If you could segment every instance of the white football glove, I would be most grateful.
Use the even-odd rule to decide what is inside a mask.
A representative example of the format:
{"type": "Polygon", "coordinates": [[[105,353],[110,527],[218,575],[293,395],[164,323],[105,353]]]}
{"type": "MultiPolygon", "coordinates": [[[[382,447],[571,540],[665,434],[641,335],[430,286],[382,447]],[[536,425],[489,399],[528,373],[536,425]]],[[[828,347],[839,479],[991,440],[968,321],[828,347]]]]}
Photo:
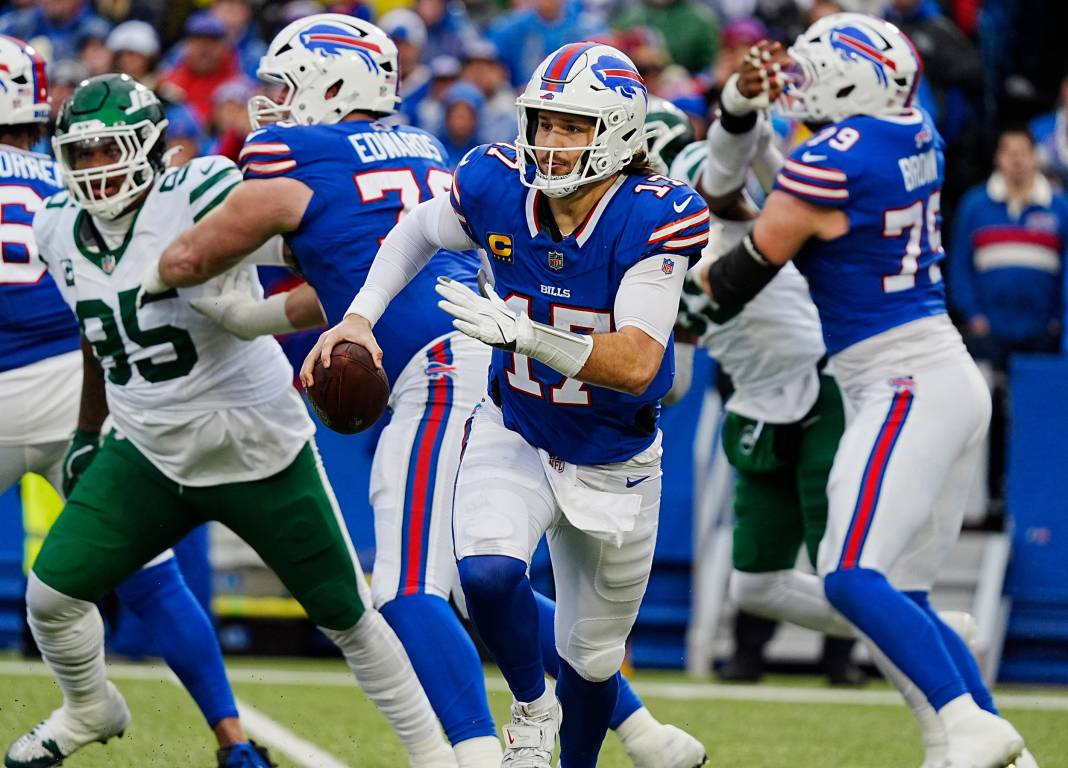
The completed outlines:
{"type": "Polygon", "coordinates": [[[491,346],[524,355],[540,361],[570,378],[575,377],[585,365],[593,349],[593,339],[587,335],[569,332],[532,321],[525,312],[517,313],[511,310],[495,292],[485,273],[480,270],[478,280],[480,296],[463,284],[439,275],[436,291],[444,299],[437,305],[453,318],[454,327],[467,335],[491,346]]]}
{"type": "Polygon", "coordinates": [[[172,290],[173,287],[165,283],[160,276],[158,261],[154,261],[149,267],[144,276],[137,295],[135,298],[135,307],[142,308],[150,296],[165,293],[172,290]]]}
{"type": "MultiPolygon", "coordinates": [[[[481,295],[477,294],[465,285],[444,276],[439,276],[435,290],[442,297],[437,306],[454,318],[453,324],[456,329],[488,345],[511,351],[516,351],[519,315],[508,308],[495,292],[492,285],[487,280],[484,272],[480,271],[478,281],[481,295]]],[[[525,314],[521,315],[529,321],[525,314]]]]}
{"type": "Polygon", "coordinates": [[[220,282],[220,294],[189,299],[189,304],[197,311],[241,339],[250,340],[259,336],[284,334],[295,330],[285,312],[286,293],[276,294],[264,300],[253,294],[252,274],[249,268],[237,267],[224,275],[220,282]]]}

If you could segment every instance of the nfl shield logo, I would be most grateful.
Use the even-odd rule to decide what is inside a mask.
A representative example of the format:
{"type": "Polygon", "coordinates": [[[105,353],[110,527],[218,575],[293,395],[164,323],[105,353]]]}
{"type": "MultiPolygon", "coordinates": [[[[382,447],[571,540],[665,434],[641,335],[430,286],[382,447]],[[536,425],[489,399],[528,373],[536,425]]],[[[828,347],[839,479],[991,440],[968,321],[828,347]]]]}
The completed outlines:
{"type": "Polygon", "coordinates": [[[548,266],[552,269],[557,271],[562,269],[564,265],[564,253],[557,251],[550,251],[548,254],[548,266]]]}
{"type": "Polygon", "coordinates": [[[673,274],[674,264],[673,260],[668,258],[664,258],[662,265],[662,270],[664,274],[669,275],[673,274]]]}
{"type": "Polygon", "coordinates": [[[553,456],[549,456],[548,461],[549,465],[559,473],[561,473],[564,471],[566,464],[563,460],[557,457],[553,456]]]}
{"type": "Polygon", "coordinates": [[[116,262],[114,255],[110,253],[108,253],[103,256],[101,265],[104,272],[109,275],[115,270],[116,262]]]}

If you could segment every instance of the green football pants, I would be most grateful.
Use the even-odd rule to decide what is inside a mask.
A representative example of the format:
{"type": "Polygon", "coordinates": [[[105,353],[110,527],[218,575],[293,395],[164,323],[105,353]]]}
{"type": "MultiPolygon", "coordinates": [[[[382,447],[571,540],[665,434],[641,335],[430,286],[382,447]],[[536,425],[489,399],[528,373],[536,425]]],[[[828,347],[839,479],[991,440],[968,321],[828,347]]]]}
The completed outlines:
{"type": "Polygon", "coordinates": [[[359,583],[363,578],[313,445],[309,442],[287,468],[263,480],[206,487],[185,487],[167,478],[128,441],[110,435],[79,482],[44,543],[33,570],[42,581],[63,594],[95,603],[147,562],[179,541],[192,529],[212,519],[227,526],[254,549],[318,626],[339,631],[353,627],[365,610],[359,583]]]}
{"type": "Polygon", "coordinates": [[[815,565],[820,542],[825,532],[828,504],[826,487],[837,447],[845,425],[841,394],[832,377],[821,375],[819,395],[811,410],[798,423],[773,425],[729,413],[724,424],[723,437],[726,456],[737,471],[734,508],[735,514],[733,565],[738,570],[756,573],[790,569],[795,566],[799,547],[805,545],[810,562],[815,565]]]}

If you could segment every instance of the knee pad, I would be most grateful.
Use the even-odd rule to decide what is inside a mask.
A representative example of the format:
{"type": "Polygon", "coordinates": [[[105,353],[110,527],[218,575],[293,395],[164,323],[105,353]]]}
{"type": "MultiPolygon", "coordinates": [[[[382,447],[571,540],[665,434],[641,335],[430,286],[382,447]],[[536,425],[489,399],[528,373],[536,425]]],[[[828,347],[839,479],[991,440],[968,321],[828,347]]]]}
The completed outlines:
{"type": "Polygon", "coordinates": [[[68,596],[54,589],[43,582],[31,571],[28,580],[26,594],[27,615],[31,623],[48,623],[55,622],[62,623],[74,621],[97,609],[93,603],[68,596]]]}
{"type": "Polygon", "coordinates": [[[558,645],[559,656],[582,678],[591,682],[602,682],[612,677],[620,670],[625,654],[626,633],[621,632],[618,627],[619,621],[611,619],[581,619],[572,627],[562,648],[558,645]]]}
{"type": "Polygon", "coordinates": [[[733,570],[730,581],[730,598],[743,609],[751,613],[762,615],[775,612],[784,593],[783,572],[777,571],[755,573],[733,570]]]}
{"type": "Polygon", "coordinates": [[[477,555],[464,558],[457,563],[462,587],[466,596],[469,601],[502,598],[510,594],[526,577],[527,564],[521,560],[503,555],[477,555]]]}

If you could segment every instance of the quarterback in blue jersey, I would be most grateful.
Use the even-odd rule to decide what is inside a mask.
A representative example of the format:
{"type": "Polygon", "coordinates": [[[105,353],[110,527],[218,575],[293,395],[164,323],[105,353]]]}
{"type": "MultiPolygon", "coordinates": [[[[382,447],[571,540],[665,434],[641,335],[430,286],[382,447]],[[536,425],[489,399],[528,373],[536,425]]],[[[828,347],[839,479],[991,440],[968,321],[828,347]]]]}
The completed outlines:
{"type": "MultiPolygon", "coordinates": [[[[648,93],[632,62],[615,48],[588,42],[565,45],[542,62],[518,101],[520,133],[515,146],[499,144],[475,148],[459,163],[450,198],[429,200],[403,219],[384,241],[364,285],[341,324],[325,333],[302,367],[301,378],[310,385],[315,360],[328,360],[333,345],[344,339],[363,344],[378,360],[384,355],[370,330],[440,248],[483,248],[488,255],[477,292],[446,277],[438,277],[439,304],[459,331],[494,348],[487,396],[471,417],[456,482],[453,528],[460,577],[471,618],[502,669],[514,697],[503,766],[549,767],[558,732],[563,767],[593,768],[615,705],[624,646],[646,587],[655,542],[661,486],[659,400],[671,385],[672,326],[685,272],[707,242],[709,215],[703,200],[687,185],[656,174],[642,154],[648,93]],[[556,692],[546,685],[535,632],[539,617],[526,571],[534,547],[544,534],[548,538],[558,596],[554,636],[561,661],[556,692]]],[[[699,752],[688,765],[700,764],[705,756],[699,752]]]]}
{"type": "MultiPolygon", "coordinates": [[[[237,289],[199,308],[239,335],[248,336],[322,324],[319,301],[332,323],[340,320],[366,278],[380,241],[423,200],[438,198],[447,206],[451,178],[440,143],[424,131],[386,127],[375,119],[395,111],[396,56],[391,42],[375,26],[346,17],[320,15],[301,20],[278,34],[261,66],[260,75],[289,85],[282,104],[259,98],[249,103],[256,122],[279,120],[250,135],[241,156],[246,180],[221,207],[165,252],[158,271],[164,283],[187,286],[218,272],[275,231],[283,232],[295,262],[312,285],[259,303],[237,289]],[[301,79],[304,66],[317,68],[317,80],[301,79]]],[[[475,649],[447,600],[460,589],[450,528],[453,488],[466,419],[484,392],[490,348],[453,329],[448,316],[434,309],[436,279],[442,277],[474,286],[479,259],[469,250],[441,250],[430,267],[408,284],[377,326],[385,351],[383,363],[392,385],[391,418],[376,447],[371,492],[376,524],[375,602],[400,637],[451,743],[459,768],[497,768],[502,752],[486,700],[482,669],[475,649]]],[[[690,768],[704,757],[704,748],[685,732],[656,721],[620,677],[621,692],[611,723],[638,768],[690,768]]],[[[546,666],[552,673],[558,663],[551,631],[554,604],[539,594],[538,607],[547,628],[546,666]]]]}
{"type": "MultiPolygon", "coordinates": [[[[49,95],[43,58],[31,47],[14,38],[0,35],[0,215],[5,227],[0,256],[0,494],[12,486],[27,472],[39,473],[66,496],[95,456],[100,439],[99,426],[88,427],[93,418],[85,401],[79,414],[83,359],[78,323],[39,257],[31,223],[46,199],[62,189],[53,159],[29,151],[49,121],[49,95]]],[[[270,764],[265,751],[251,744],[241,729],[212,622],[189,589],[170,550],[117,587],[118,598],[141,620],[166,660],[193,697],[219,741],[219,766],[262,768],[270,764]]],[[[101,738],[94,722],[76,708],[66,707],[36,729],[34,739],[8,755],[6,765],[52,765],[82,745],[101,738]],[[39,750],[41,738],[54,741],[53,750],[39,750]]],[[[48,647],[47,626],[34,627],[48,647]]]]}
{"type": "MultiPolygon", "coordinates": [[[[968,646],[929,605],[927,594],[959,532],[970,485],[976,471],[991,409],[984,382],[947,315],[940,273],[940,191],[943,175],[942,142],[929,117],[912,104],[923,67],[910,41],[891,24],[863,14],[836,14],[817,21],[789,50],[781,108],[814,128],[815,135],[786,159],[753,230],[736,248],[700,272],[715,305],[727,312],[757,295],[791,258],[805,276],[820,317],[830,365],[848,403],[849,418],[828,483],[828,528],[820,547],[818,568],[828,600],[872,641],[906,677],[924,696],[915,707],[929,741],[927,768],[947,764],[986,768],[1035,764],[1014,727],[999,717],[968,646]]],[[[725,123],[741,134],[746,118],[725,114],[725,123]]]]}

